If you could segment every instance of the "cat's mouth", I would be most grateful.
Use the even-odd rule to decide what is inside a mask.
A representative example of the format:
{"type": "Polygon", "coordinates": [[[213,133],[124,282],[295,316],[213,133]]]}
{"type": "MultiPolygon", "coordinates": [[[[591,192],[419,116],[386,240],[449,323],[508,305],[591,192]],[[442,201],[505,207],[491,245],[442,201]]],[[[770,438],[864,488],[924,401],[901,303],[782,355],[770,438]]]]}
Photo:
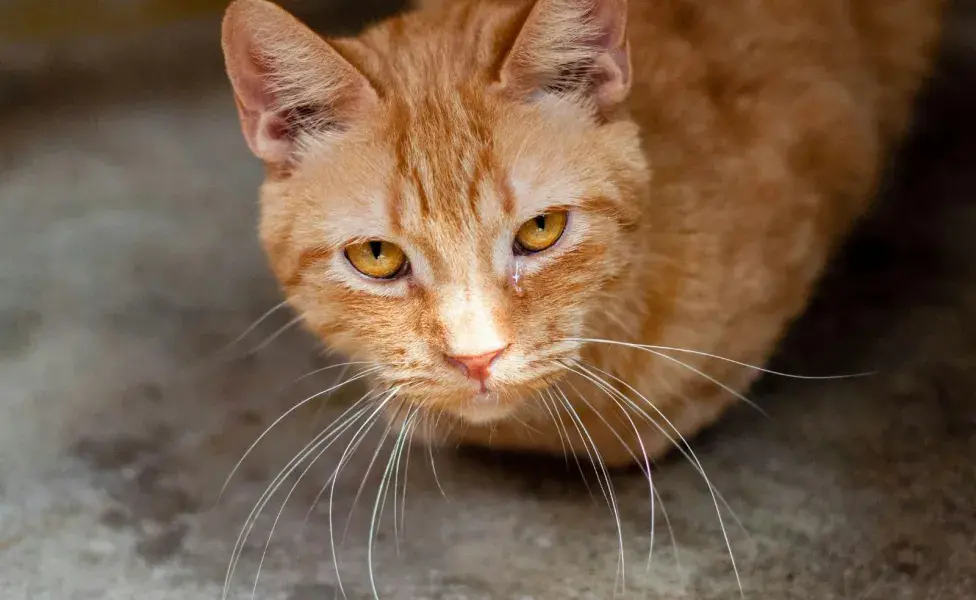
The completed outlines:
{"type": "Polygon", "coordinates": [[[432,396],[428,394],[422,394],[415,397],[411,395],[401,398],[411,404],[431,413],[442,413],[453,417],[472,425],[485,425],[505,419],[515,413],[525,401],[524,396],[507,391],[489,390],[485,392],[456,393],[439,396],[432,396]]]}
{"type": "Polygon", "coordinates": [[[514,367],[510,364],[504,364],[494,373],[480,381],[460,377],[452,371],[432,369],[425,373],[403,373],[401,378],[395,373],[384,382],[386,387],[396,395],[399,405],[410,407],[437,420],[442,416],[475,427],[495,424],[516,417],[519,412],[545,401],[546,394],[552,394],[548,390],[565,375],[566,369],[562,367],[564,361],[549,354],[545,358],[516,363],[514,367]]]}
{"type": "Polygon", "coordinates": [[[441,395],[430,390],[415,394],[407,394],[402,398],[409,403],[434,413],[444,413],[473,426],[489,425],[510,418],[529,402],[533,397],[549,387],[553,379],[553,374],[514,384],[488,382],[487,388],[454,389],[446,390],[441,395]]]}

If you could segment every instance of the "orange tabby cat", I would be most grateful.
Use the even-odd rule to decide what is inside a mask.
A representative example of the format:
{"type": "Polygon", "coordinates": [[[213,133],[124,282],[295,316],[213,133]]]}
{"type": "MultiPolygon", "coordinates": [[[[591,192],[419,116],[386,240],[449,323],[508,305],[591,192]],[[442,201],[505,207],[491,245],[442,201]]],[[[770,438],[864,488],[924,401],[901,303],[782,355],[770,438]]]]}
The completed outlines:
{"type": "Polygon", "coordinates": [[[914,95],[928,72],[939,29],[942,0],[503,0],[448,0],[389,19],[352,38],[325,40],[265,0],[236,0],[225,15],[223,45],[247,144],[268,168],[261,194],[261,240],[290,301],[313,331],[355,361],[364,361],[377,387],[371,401],[414,433],[500,448],[599,456],[612,466],[646,460],[712,422],[747,388],[767,360],[787,326],[803,309],[828,257],[871,201],[883,160],[907,127],[914,95]]]}

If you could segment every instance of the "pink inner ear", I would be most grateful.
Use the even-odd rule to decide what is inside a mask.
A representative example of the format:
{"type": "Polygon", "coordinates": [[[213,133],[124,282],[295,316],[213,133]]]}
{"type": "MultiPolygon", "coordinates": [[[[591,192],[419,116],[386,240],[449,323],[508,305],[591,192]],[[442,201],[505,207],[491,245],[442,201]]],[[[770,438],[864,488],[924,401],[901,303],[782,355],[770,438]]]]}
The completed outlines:
{"type": "Polygon", "coordinates": [[[278,6],[263,0],[235,0],[227,10],[223,27],[223,46],[227,71],[234,88],[243,132],[251,151],[265,162],[282,165],[294,159],[295,140],[300,130],[329,127],[357,118],[364,107],[377,98],[367,79],[327,42],[278,6]]]}
{"type": "Polygon", "coordinates": [[[530,98],[542,91],[561,93],[580,93],[593,97],[601,111],[610,110],[623,101],[629,91],[631,74],[628,43],[626,38],[627,0],[539,0],[530,13],[504,63],[498,80],[502,88],[530,98]]]}
{"type": "Polygon", "coordinates": [[[629,56],[629,43],[625,42],[624,47],[612,49],[597,61],[601,65],[602,78],[596,83],[598,105],[604,108],[610,108],[623,102],[630,90],[631,78],[631,72],[629,56]]]}
{"type": "Polygon", "coordinates": [[[604,52],[594,61],[598,68],[598,73],[595,85],[598,104],[605,109],[623,102],[630,88],[631,72],[629,50],[629,44],[626,33],[627,19],[627,0],[589,0],[594,21],[600,34],[592,44],[604,52]]]}
{"type": "Polygon", "coordinates": [[[229,8],[223,26],[223,38],[222,43],[226,68],[238,100],[247,110],[260,112],[269,109],[273,99],[268,89],[269,69],[261,63],[259,48],[261,32],[255,26],[256,17],[241,9],[240,4],[246,6],[247,2],[237,2],[229,8]]]}
{"type": "Polygon", "coordinates": [[[224,50],[227,70],[233,84],[243,134],[251,151],[263,161],[274,164],[282,164],[287,162],[293,150],[291,142],[292,136],[285,118],[275,112],[276,99],[271,91],[272,76],[267,67],[263,65],[253,47],[254,40],[247,28],[231,28],[225,34],[224,50]]]}

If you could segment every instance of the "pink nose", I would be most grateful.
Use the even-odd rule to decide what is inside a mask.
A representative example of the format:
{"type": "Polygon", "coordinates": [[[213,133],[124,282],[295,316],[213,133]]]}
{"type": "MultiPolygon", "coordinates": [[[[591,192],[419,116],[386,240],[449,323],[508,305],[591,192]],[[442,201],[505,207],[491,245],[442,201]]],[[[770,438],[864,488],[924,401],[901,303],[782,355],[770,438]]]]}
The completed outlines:
{"type": "Polygon", "coordinates": [[[494,361],[504,352],[505,348],[501,348],[496,350],[482,354],[473,356],[452,356],[446,355],[447,360],[471,379],[481,383],[483,390],[485,382],[490,375],[490,369],[494,361]]]}

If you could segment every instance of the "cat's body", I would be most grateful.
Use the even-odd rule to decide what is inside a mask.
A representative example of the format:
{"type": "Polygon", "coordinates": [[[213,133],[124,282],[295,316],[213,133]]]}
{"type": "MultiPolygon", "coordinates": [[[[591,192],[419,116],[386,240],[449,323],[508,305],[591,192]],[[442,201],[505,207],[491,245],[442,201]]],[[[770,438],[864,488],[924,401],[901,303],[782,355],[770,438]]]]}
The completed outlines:
{"type": "Polygon", "coordinates": [[[913,99],[928,69],[939,29],[941,0],[640,0],[538,0],[431,0],[427,9],[393,18],[352,39],[325,44],[261,0],[238,0],[225,22],[225,47],[248,142],[270,168],[262,194],[262,238],[275,271],[312,330],[355,359],[381,364],[376,382],[398,391],[388,408],[401,420],[425,433],[501,448],[560,453],[568,446],[584,457],[596,448],[607,463],[624,464],[666,451],[678,435],[689,435],[711,422],[756,378],[758,370],[707,355],[763,366],[790,322],[802,311],[830,254],[870,204],[885,157],[907,126],[913,99]],[[520,227],[542,213],[536,233],[562,224],[557,241],[536,254],[521,247],[520,227]],[[402,270],[382,280],[359,278],[361,273],[403,254],[402,270]],[[366,267],[350,259],[348,247],[380,239],[366,267]],[[659,346],[654,352],[584,338],[659,346]]]}

